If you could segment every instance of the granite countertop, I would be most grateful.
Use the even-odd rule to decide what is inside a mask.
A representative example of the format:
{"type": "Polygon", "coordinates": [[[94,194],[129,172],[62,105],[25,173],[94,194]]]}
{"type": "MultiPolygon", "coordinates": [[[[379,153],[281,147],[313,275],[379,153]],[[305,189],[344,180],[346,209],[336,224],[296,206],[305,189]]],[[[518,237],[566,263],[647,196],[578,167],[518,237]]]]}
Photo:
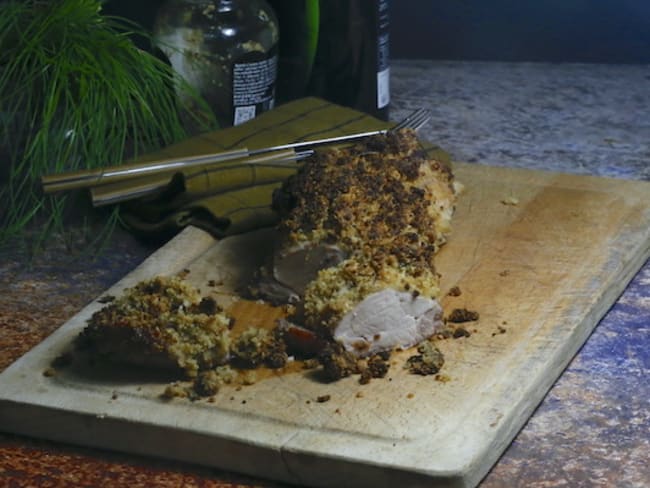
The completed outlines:
{"type": "MultiPolygon", "coordinates": [[[[650,66],[402,61],[392,62],[392,118],[397,120],[417,106],[430,107],[435,117],[421,134],[449,151],[454,159],[473,163],[538,169],[650,181],[650,66]]],[[[650,358],[647,347],[650,322],[650,263],[646,263],[599,325],[516,438],[480,485],[485,488],[499,487],[606,486],[629,487],[644,486],[650,477],[650,384],[647,380],[650,358]]],[[[45,252],[28,265],[20,253],[3,251],[0,255],[0,370],[4,369],[154,251],[121,231],[116,233],[101,257],[70,254],[68,242],[51,242],[45,252]]],[[[207,487],[276,486],[280,484],[193,466],[0,434],[0,486],[203,486],[207,487]]]]}

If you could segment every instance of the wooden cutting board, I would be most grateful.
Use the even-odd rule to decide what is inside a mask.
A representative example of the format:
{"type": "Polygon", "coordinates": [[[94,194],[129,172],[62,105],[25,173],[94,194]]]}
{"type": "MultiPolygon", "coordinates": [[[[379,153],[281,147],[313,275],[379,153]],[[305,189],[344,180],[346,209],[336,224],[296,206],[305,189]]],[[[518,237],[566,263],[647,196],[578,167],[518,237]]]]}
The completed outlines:
{"type": "MultiPolygon", "coordinates": [[[[405,355],[397,356],[387,378],[361,386],[356,376],[326,385],[307,372],[274,376],[247,387],[220,391],[213,402],[159,399],[167,379],[134,372],[58,368],[53,375],[44,375],[56,357],[68,349],[90,315],[103,305],[95,300],[52,335],[0,375],[0,429],[34,436],[188,461],[304,485],[323,486],[475,486],[518,432],[549,388],[650,253],[650,183],[456,164],[456,177],[466,185],[456,212],[453,234],[438,259],[444,290],[459,285],[462,295],[443,299],[447,310],[460,306],[480,312],[480,321],[468,325],[471,336],[438,343],[447,360],[438,379],[407,374],[400,368],[405,355]],[[328,402],[315,401],[324,394],[331,396],[328,402]]],[[[161,249],[106,293],[114,295],[150,276],[189,270],[188,280],[229,305],[238,319],[254,323],[271,322],[278,313],[260,304],[227,300],[228,293],[249,274],[263,256],[270,234],[269,230],[216,242],[200,230],[189,228],[161,249]],[[209,279],[220,284],[216,287],[207,286],[209,279]]]]}

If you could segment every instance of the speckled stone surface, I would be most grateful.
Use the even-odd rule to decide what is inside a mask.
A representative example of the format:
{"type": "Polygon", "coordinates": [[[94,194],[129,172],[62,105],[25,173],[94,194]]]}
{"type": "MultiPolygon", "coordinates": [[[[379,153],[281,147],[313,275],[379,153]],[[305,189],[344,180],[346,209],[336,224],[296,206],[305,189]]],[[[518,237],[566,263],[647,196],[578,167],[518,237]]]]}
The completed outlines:
{"type": "MultiPolygon", "coordinates": [[[[432,109],[434,118],[421,135],[447,149],[455,159],[476,163],[650,180],[650,66],[567,65],[394,61],[392,71],[392,118],[397,120],[418,105],[432,109]]],[[[513,487],[643,487],[650,478],[650,349],[650,263],[646,263],[600,324],[528,422],[482,483],[482,488],[513,487]]],[[[119,231],[100,258],[75,254],[56,241],[29,266],[17,251],[0,251],[0,371],[43,339],[88,302],[136,266],[153,250],[119,231]]],[[[192,466],[69,446],[0,433],[0,486],[126,486],[276,487],[281,485],[192,466]]]]}
{"type": "Polygon", "coordinates": [[[447,149],[456,160],[492,165],[518,167],[633,179],[650,180],[650,65],[533,64],[411,61],[393,62],[391,116],[397,121],[415,107],[424,106],[432,111],[433,119],[420,133],[447,149]]]}

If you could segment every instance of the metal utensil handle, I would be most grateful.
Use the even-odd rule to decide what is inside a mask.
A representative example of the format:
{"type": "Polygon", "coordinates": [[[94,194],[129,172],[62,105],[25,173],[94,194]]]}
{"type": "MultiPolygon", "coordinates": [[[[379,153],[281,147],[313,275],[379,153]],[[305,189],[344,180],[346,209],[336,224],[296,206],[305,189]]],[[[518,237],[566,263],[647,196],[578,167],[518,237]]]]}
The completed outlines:
{"type": "Polygon", "coordinates": [[[231,160],[248,156],[249,152],[245,147],[236,150],[207,154],[184,158],[173,158],[151,162],[129,164],[93,170],[71,172],[45,176],[41,178],[44,193],[52,193],[67,190],[85,188],[137,177],[167,172],[207,164],[231,160]]]}
{"type": "Polygon", "coordinates": [[[41,181],[44,193],[50,193],[67,190],[91,187],[147,175],[153,175],[194,166],[221,162],[251,156],[255,156],[290,149],[297,150],[305,148],[313,148],[322,145],[350,142],[375,135],[385,134],[391,131],[403,128],[411,128],[416,130],[429,120],[430,115],[428,110],[420,108],[414,111],[397,124],[393,128],[369,131],[308,141],[303,141],[252,150],[244,148],[228,151],[183,158],[173,158],[151,162],[122,165],[95,170],[80,171],[44,176],[41,181]]]}

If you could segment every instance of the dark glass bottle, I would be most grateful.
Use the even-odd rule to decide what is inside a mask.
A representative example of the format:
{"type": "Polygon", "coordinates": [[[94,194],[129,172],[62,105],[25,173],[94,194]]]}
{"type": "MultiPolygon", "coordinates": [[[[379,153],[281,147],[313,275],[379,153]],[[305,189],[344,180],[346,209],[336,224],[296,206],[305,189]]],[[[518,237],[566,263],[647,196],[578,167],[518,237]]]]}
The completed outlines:
{"type": "Polygon", "coordinates": [[[279,96],[282,102],[307,95],[318,96],[339,104],[355,108],[383,119],[387,120],[390,99],[389,58],[389,0],[291,0],[268,0],[278,15],[281,35],[280,46],[279,96]],[[315,39],[315,48],[310,47],[315,39]]]}
{"type": "Polygon", "coordinates": [[[273,107],[275,102],[275,87],[277,72],[277,53],[279,36],[277,20],[273,11],[265,0],[168,0],[158,11],[154,27],[154,35],[158,46],[167,57],[173,68],[185,78],[202,96],[214,112],[221,126],[238,125],[273,107]]]}
{"type": "Polygon", "coordinates": [[[299,98],[307,95],[307,89],[318,44],[320,8],[319,0],[268,0],[278,19],[280,31],[278,76],[277,83],[277,94],[278,104],[299,98]]]}

